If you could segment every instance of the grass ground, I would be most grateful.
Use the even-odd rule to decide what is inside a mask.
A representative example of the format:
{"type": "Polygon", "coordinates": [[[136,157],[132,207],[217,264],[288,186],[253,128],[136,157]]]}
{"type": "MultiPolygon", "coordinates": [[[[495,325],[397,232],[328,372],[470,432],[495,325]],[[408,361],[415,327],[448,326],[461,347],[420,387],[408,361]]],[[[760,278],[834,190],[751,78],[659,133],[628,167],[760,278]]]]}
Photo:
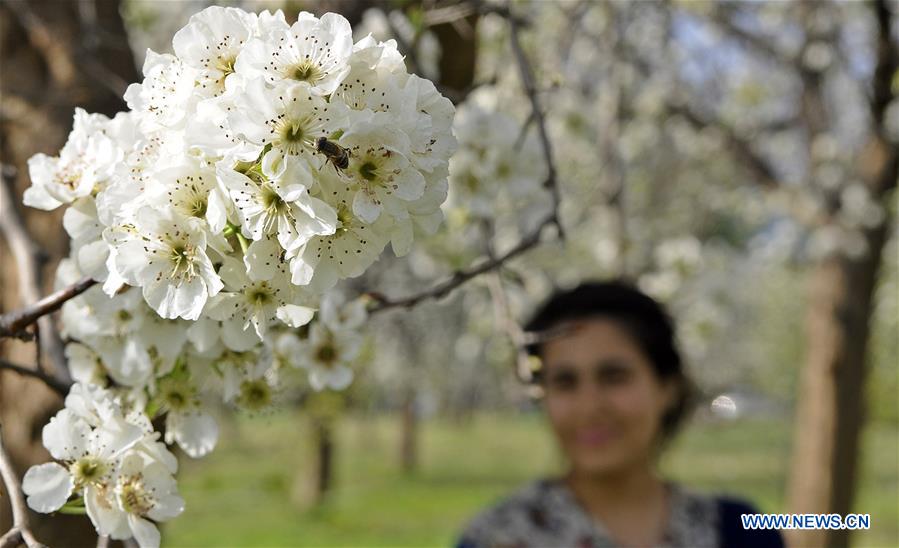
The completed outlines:
{"type": "MultiPolygon", "coordinates": [[[[559,462],[540,416],[480,416],[467,423],[428,421],[421,426],[420,467],[414,475],[403,475],[398,468],[398,418],[344,418],[337,428],[336,486],[324,507],[311,508],[312,445],[307,422],[298,414],[285,413],[266,417],[242,418],[226,427],[218,450],[201,461],[183,461],[179,482],[188,507],[183,515],[164,528],[164,546],[449,546],[462,525],[480,508],[532,478],[558,470],[559,462]]],[[[700,489],[737,494],[752,500],[763,512],[784,512],[785,469],[789,459],[790,425],[768,420],[695,425],[681,437],[662,463],[668,475],[700,489]]],[[[862,483],[855,511],[872,514],[872,530],[858,533],[852,545],[859,547],[899,546],[899,436],[894,425],[873,425],[865,433],[862,483]]]]}

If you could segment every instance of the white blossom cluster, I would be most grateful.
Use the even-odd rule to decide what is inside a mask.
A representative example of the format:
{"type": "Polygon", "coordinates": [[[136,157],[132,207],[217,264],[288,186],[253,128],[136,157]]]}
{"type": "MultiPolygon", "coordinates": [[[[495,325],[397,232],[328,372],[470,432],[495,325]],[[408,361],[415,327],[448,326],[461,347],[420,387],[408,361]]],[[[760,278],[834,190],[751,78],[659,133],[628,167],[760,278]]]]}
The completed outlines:
{"type": "Polygon", "coordinates": [[[449,162],[450,191],[442,207],[446,217],[447,229],[428,239],[426,245],[418,248],[408,263],[417,277],[429,278],[442,267],[461,268],[487,252],[482,245],[488,240],[499,253],[514,245],[544,217],[551,206],[550,195],[542,185],[548,173],[535,126],[525,127],[507,108],[510,102],[525,100],[516,95],[506,96],[493,85],[482,85],[472,92],[459,107],[454,119],[453,130],[458,140],[458,149],[449,162]]]}
{"type": "Polygon", "coordinates": [[[111,118],[77,109],[70,137],[57,158],[38,153],[29,162],[32,185],[23,197],[26,205],[49,210],[68,204],[63,223],[71,239],[71,255],[57,273],[60,286],[88,276],[102,283],[63,306],[64,333],[71,341],[66,350],[75,384],[63,410],[44,428],[44,444],[58,462],[32,467],[23,483],[31,507],[42,512],[83,507],[99,532],[117,540],[134,536],[142,547],[160,544],[155,523],[177,516],[183,507],[173,476],[177,463],[164,444],[176,444],[193,458],[213,450],[219,431],[209,408],[211,394],[241,408],[260,409],[270,404],[283,370],[305,370],[312,389],[343,389],[350,383],[366,314],[362,300],[342,302],[333,289],[338,280],[361,275],[378,257],[389,241],[398,257],[408,252],[416,235],[433,233],[443,218],[440,206],[447,197],[448,162],[457,145],[452,131],[454,107],[429,81],[408,73],[394,41],[378,42],[369,35],[354,44],[349,22],[333,12],[319,18],[303,11],[291,26],[281,12],[253,14],[234,8],[210,7],[193,16],[173,38],[173,54],[147,53],[142,82],[130,85],[125,95],[129,110],[111,118]],[[151,427],[164,421],[164,437],[151,427]]]}
{"type": "Polygon", "coordinates": [[[477,219],[494,218],[500,213],[496,209],[499,204],[507,207],[506,216],[521,217],[521,209],[535,202],[535,196],[542,193],[542,184],[546,177],[546,167],[534,128],[525,127],[513,116],[503,111],[497,90],[489,86],[483,86],[472,93],[456,115],[454,128],[459,140],[459,149],[450,162],[451,193],[448,206],[462,208],[477,219]]]}

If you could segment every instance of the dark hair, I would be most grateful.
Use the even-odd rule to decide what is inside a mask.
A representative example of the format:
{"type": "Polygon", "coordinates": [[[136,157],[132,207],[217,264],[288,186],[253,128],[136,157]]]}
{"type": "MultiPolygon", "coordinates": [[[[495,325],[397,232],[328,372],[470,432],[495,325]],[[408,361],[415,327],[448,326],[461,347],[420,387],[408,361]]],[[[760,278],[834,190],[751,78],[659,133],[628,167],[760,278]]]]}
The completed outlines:
{"type": "MultiPolygon", "coordinates": [[[[618,281],[584,283],[573,289],[555,293],[536,313],[524,329],[531,333],[538,334],[538,341],[530,344],[525,348],[530,355],[539,357],[541,346],[539,334],[558,326],[564,322],[592,318],[602,318],[614,321],[628,333],[650,362],[658,379],[675,383],[678,393],[676,402],[662,417],[661,436],[663,441],[669,440],[678,429],[692,408],[695,397],[695,388],[686,373],[676,342],[673,322],[661,304],[627,283],[618,281]]],[[[533,377],[536,382],[543,382],[542,371],[538,370],[533,377]]]]}

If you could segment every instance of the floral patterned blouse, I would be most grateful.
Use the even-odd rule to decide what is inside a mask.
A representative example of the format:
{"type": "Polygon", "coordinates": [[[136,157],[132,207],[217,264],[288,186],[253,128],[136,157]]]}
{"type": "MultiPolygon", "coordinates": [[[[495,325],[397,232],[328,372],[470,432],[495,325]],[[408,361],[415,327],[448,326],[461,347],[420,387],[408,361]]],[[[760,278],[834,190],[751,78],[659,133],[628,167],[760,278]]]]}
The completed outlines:
{"type": "MultiPolygon", "coordinates": [[[[456,544],[457,548],[513,548],[566,546],[581,548],[613,548],[618,546],[606,529],[583,509],[567,486],[560,480],[541,479],[530,484],[476,517],[468,526],[456,544]]],[[[747,513],[756,511],[746,504],[690,491],[676,483],[666,482],[670,489],[670,513],[663,540],[656,548],[690,547],[697,548],[739,545],[751,541],[748,545],[761,546],[783,546],[777,531],[768,531],[753,538],[722,539],[727,531],[734,532],[732,527],[722,527],[722,515],[729,516],[726,521],[733,522],[736,514],[726,508],[747,513]]]]}

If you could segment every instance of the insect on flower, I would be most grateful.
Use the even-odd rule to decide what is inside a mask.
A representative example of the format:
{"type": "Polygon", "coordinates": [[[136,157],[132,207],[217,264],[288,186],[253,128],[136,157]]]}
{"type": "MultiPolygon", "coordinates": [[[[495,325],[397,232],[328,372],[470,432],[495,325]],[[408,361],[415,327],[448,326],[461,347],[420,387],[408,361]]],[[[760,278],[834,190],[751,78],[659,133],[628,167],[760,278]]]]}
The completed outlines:
{"type": "Polygon", "coordinates": [[[328,162],[330,162],[339,173],[342,169],[346,169],[349,165],[349,158],[350,154],[348,150],[333,142],[324,137],[319,137],[316,142],[316,147],[317,151],[325,155],[328,162]]]}

